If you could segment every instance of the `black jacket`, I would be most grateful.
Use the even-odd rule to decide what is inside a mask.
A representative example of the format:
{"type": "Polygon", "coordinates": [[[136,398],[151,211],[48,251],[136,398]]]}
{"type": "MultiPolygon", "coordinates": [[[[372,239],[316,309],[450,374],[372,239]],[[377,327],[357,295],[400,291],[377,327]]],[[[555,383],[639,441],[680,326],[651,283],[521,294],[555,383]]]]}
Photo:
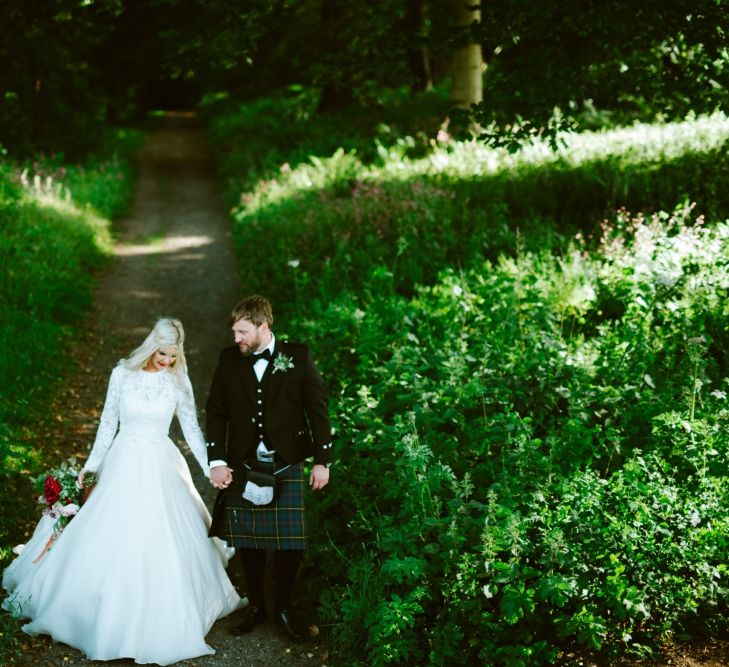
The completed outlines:
{"type": "MultiPolygon", "coordinates": [[[[326,464],[332,461],[331,430],[328,415],[328,403],[322,379],[313,361],[308,346],[277,340],[273,356],[260,383],[265,385],[264,426],[271,447],[288,463],[293,464],[313,455],[315,463],[326,464]],[[287,356],[293,364],[292,368],[276,370],[277,357],[287,356]]],[[[254,457],[258,442],[256,424],[258,409],[258,383],[250,360],[242,355],[235,345],[222,350],[213,378],[206,406],[206,433],[208,444],[208,460],[225,460],[230,468],[239,469],[244,460],[254,457]]]]}

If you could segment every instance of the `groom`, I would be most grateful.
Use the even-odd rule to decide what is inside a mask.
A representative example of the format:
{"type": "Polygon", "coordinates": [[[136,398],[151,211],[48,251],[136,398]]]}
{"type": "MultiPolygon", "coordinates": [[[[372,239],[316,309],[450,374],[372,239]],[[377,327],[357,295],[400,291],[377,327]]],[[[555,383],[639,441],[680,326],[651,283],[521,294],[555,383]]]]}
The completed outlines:
{"type": "Polygon", "coordinates": [[[275,603],[275,620],[290,638],[299,641],[305,638],[303,630],[297,626],[290,613],[290,599],[307,540],[304,505],[304,459],[314,456],[309,481],[314,492],[325,487],[329,480],[329,467],[332,460],[331,433],[324,385],[307,346],[278,340],[272,332],[273,317],[270,303],[262,296],[250,296],[238,303],[232,311],[230,322],[236,345],[223,349],[213,378],[206,406],[206,430],[211,483],[220,491],[216,499],[210,535],[222,538],[240,554],[248,586],[249,605],[236,632],[247,633],[267,618],[264,590],[264,574],[268,549],[274,551],[275,603]]]}

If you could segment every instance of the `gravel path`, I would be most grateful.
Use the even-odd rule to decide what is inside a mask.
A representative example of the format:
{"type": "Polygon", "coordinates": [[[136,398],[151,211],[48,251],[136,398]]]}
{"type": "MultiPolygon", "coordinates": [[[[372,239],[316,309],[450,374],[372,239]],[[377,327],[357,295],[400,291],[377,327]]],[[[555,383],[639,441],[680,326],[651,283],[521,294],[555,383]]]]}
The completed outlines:
{"type": "MultiPolygon", "coordinates": [[[[158,316],[178,317],[186,328],[186,355],[199,410],[204,402],[219,350],[232,342],[226,318],[241,292],[230,236],[230,223],[222,201],[213,160],[197,119],[189,114],[177,113],[161,119],[138,155],[138,181],[135,198],[128,217],[119,222],[114,262],[100,278],[94,306],[78,344],[69,352],[78,362],[80,371],[67,381],[55,407],[63,450],[83,460],[94,436],[110,372],[117,361],[141,342],[158,316]]],[[[327,650],[316,638],[299,645],[289,642],[270,624],[259,625],[249,636],[237,637],[229,633],[236,620],[235,615],[217,622],[206,639],[217,651],[216,655],[182,661],[178,665],[214,667],[289,665],[325,666],[327,650]]],[[[42,637],[24,639],[23,656],[17,664],[37,666],[81,666],[103,664],[86,660],[80,652],[42,637]]],[[[183,444],[195,482],[208,506],[212,507],[214,491],[183,444]]],[[[245,593],[243,577],[234,558],[228,572],[241,594],[245,593]]],[[[107,665],[132,665],[132,660],[103,662],[107,665]]],[[[182,442],[177,429],[172,434],[178,443],[182,442]]]]}

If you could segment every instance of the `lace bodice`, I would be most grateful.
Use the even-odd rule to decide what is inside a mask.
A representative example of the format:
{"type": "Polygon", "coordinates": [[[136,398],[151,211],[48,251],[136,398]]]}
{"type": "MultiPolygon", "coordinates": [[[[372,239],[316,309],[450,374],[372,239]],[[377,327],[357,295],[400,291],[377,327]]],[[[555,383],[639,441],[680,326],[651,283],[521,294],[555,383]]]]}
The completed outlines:
{"type": "Polygon", "coordinates": [[[157,372],[131,371],[117,365],[112,372],[105,402],[93,448],[84,467],[88,471],[97,471],[101,465],[118,432],[152,439],[167,436],[173,416],[177,415],[187,444],[206,475],[209,471],[205,441],[198,423],[192,387],[187,374],[176,380],[171,371],[165,370],[157,372]]]}

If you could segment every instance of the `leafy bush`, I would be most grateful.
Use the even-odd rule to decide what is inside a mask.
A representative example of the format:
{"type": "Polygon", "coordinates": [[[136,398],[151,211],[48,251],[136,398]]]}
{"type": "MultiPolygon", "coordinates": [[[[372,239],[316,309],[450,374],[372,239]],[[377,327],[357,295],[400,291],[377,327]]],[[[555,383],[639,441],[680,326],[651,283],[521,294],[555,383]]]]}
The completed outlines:
{"type": "Polygon", "coordinates": [[[240,192],[254,189],[257,182],[275,177],[283,164],[292,169],[308,162],[311,156],[330,156],[341,148],[344,153],[353,153],[367,163],[380,159],[383,150],[399,147],[400,151],[409,155],[423,154],[430,148],[430,137],[434,137],[449,107],[447,89],[441,88],[429,94],[412,95],[409,90],[391,91],[377,108],[352,107],[335,115],[316,113],[320,93],[315,89],[292,85],[288,90],[276,96],[243,102],[227,95],[206,97],[201,104],[201,112],[207,120],[209,136],[217,150],[220,164],[228,183],[227,193],[231,203],[237,203],[240,192]]]}
{"type": "MultiPolygon", "coordinates": [[[[726,148],[729,120],[720,114],[662,126],[639,125],[618,130],[565,136],[563,148],[556,152],[541,144],[530,145],[516,155],[471,143],[429,141],[427,154],[417,158],[389,148],[402,139],[393,137],[388,145],[378,140],[378,159],[367,162],[359,151],[339,149],[327,157],[315,152],[294,167],[278,152],[273,156],[283,161],[253,188],[231,197],[241,272],[257,281],[277,303],[289,302],[289,293],[309,290],[308,281],[326,294],[341,289],[360,290],[375,257],[395,275],[396,289],[410,295],[415,284],[431,284],[443,268],[477,266],[485,257],[495,262],[501,254],[513,255],[518,249],[561,248],[566,236],[591,232],[596,222],[621,207],[642,210],[670,209],[686,197],[702,203],[698,212],[713,219],[729,205],[723,185],[729,167],[726,148]]],[[[219,141],[234,147],[240,142],[236,133],[255,134],[260,113],[246,107],[239,127],[225,116],[216,127],[219,141]]],[[[232,189],[239,185],[240,163],[220,157],[232,189]]],[[[266,123],[284,124],[274,105],[267,109],[266,123]]],[[[253,142],[253,146],[272,160],[271,154],[253,142]]]]}
{"type": "Polygon", "coordinates": [[[402,151],[403,137],[379,144],[371,160],[346,148],[280,166],[235,199],[235,236],[246,285],[271,296],[287,330],[312,343],[331,392],[338,457],[327,492],[314,501],[316,544],[308,559],[324,624],[331,626],[335,653],[341,661],[360,665],[559,664],[571,649],[652,655],[659,639],[706,623],[726,613],[727,483],[727,284],[726,223],[704,224],[724,208],[727,119],[718,115],[672,124],[570,136],[558,152],[536,144],[513,155],[474,144],[432,141],[421,156],[402,151]]]}
{"type": "Polygon", "coordinates": [[[725,605],[725,551],[729,537],[725,470],[729,461],[725,372],[712,362],[712,350],[726,344],[707,328],[726,308],[727,267],[723,241],[729,228],[695,226],[685,210],[647,220],[621,214],[592,253],[583,245],[565,259],[532,253],[460,274],[449,272],[411,299],[393,294],[391,280],[371,295],[344,294],[313,306],[290,326],[316,340],[325,376],[340,380],[334,411],[340,440],[334,481],[325,499],[317,502],[319,528],[338,549],[316,551],[322,570],[336,587],[323,601],[342,653],[363,658],[362,664],[552,664],[570,641],[597,650],[650,653],[656,637],[683,628],[691,617],[725,605]],[[601,310],[604,300],[619,298],[626,307],[620,317],[606,321],[601,310]]]}
{"type": "Polygon", "coordinates": [[[0,233],[0,255],[3,263],[0,280],[0,454],[6,475],[29,465],[33,456],[19,442],[21,430],[42,415],[52,386],[64,372],[62,357],[55,356],[52,363],[40,360],[52,344],[56,348],[73,333],[73,327],[91,303],[95,272],[107,256],[110,246],[110,216],[119,214],[130,200],[133,176],[130,151],[139,143],[139,136],[126,133],[111,141],[104,158],[91,158],[84,165],[65,165],[62,156],[40,157],[28,164],[3,163],[0,170],[0,207],[3,223],[0,233]]]}

